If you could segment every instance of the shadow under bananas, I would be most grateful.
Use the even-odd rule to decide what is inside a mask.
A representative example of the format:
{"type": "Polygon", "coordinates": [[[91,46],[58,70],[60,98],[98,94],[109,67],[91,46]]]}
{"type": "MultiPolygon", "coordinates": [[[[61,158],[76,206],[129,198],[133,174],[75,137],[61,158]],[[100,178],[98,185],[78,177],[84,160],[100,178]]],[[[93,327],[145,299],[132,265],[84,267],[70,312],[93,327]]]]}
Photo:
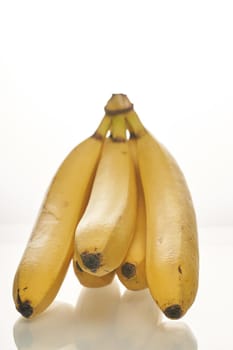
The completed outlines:
{"type": "Polygon", "coordinates": [[[115,280],[111,285],[97,289],[93,289],[83,288],[75,306],[66,303],[56,302],[45,312],[39,316],[34,320],[27,320],[20,317],[15,323],[13,331],[15,343],[18,350],[89,350],[93,349],[110,350],[120,349],[127,350],[151,349],[162,350],[193,350],[197,349],[197,343],[195,338],[188,326],[184,323],[179,321],[162,321],[162,315],[149,294],[148,290],[133,292],[126,290],[122,296],[120,293],[119,285],[115,280]]]}

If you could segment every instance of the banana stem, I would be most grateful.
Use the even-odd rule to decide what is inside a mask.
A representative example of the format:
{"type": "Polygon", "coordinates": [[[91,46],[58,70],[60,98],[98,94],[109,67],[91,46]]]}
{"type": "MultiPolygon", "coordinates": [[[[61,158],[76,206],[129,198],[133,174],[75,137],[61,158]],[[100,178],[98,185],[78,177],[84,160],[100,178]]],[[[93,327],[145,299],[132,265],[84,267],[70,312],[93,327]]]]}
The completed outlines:
{"type": "Polygon", "coordinates": [[[126,114],[126,120],[128,128],[130,132],[130,137],[133,138],[138,138],[146,134],[147,132],[144,126],[140,120],[138,116],[134,110],[133,110],[126,114]]]}
{"type": "Polygon", "coordinates": [[[119,114],[124,114],[128,112],[133,109],[133,104],[129,101],[128,97],[124,94],[112,94],[112,96],[107,103],[107,104],[105,107],[105,111],[107,115],[115,116],[119,114]]]}
{"type": "Polygon", "coordinates": [[[102,140],[106,136],[107,132],[110,128],[111,122],[112,122],[111,117],[110,117],[107,115],[105,115],[99,125],[97,129],[93,135],[94,138],[102,140]]]}
{"type": "Polygon", "coordinates": [[[126,133],[126,127],[125,116],[123,115],[115,115],[117,116],[112,116],[111,132],[111,136],[114,142],[124,142],[127,140],[126,133]]]}

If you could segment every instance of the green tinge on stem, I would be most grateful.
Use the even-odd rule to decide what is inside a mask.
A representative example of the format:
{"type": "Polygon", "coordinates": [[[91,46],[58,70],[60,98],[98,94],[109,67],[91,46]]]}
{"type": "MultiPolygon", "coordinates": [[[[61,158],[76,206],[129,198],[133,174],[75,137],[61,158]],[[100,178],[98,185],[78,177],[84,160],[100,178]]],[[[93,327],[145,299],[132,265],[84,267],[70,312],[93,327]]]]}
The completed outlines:
{"type": "Polygon", "coordinates": [[[111,136],[114,142],[124,142],[127,140],[126,131],[126,127],[125,116],[123,115],[115,115],[117,116],[112,116],[111,132],[111,136]]]}
{"type": "Polygon", "coordinates": [[[111,123],[112,121],[110,116],[105,115],[102,120],[100,124],[97,129],[93,135],[94,138],[102,140],[106,135],[109,129],[110,129],[111,123]]]}
{"type": "Polygon", "coordinates": [[[146,134],[147,132],[147,131],[142,123],[139,118],[137,114],[133,111],[132,111],[126,114],[126,120],[128,128],[130,132],[130,137],[133,138],[138,138],[146,134]]]}

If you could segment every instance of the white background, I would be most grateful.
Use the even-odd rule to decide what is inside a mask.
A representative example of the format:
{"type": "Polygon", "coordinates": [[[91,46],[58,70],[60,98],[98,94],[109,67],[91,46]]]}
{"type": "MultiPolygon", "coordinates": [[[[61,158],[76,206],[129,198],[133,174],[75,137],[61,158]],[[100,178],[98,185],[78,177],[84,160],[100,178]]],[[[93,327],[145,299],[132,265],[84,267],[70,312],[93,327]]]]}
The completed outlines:
{"type": "Polygon", "coordinates": [[[232,1],[119,1],[25,1],[3,0],[0,4],[0,155],[1,162],[0,185],[0,223],[12,223],[33,224],[47,187],[59,164],[71,149],[94,131],[103,115],[103,108],[112,93],[122,92],[127,94],[145,125],[173,154],[183,170],[192,193],[200,226],[233,225],[233,189],[233,137],[233,14],[232,1]]]}
{"type": "MultiPolygon", "coordinates": [[[[19,348],[21,343],[33,339],[30,349],[41,349],[41,340],[45,349],[52,349],[50,341],[63,344],[67,327],[66,318],[56,313],[38,319],[38,323],[32,323],[32,336],[24,322],[15,311],[11,295],[12,281],[15,271],[43,198],[51,179],[60,163],[74,146],[93,133],[104,113],[103,108],[112,93],[122,92],[128,95],[145,126],[170,150],[182,168],[188,182],[194,202],[199,222],[201,263],[199,292],[196,302],[183,319],[190,327],[196,339],[193,343],[187,332],[179,330],[182,324],[177,324],[178,339],[186,350],[194,350],[196,340],[200,350],[211,349],[232,348],[232,305],[233,285],[229,275],[233,261],[233,184],[233,19],[233,0],[159,1],[109,1],[1,0],[0,5],[0,217],[0,277],[2,286],[0,291],[1,311],[0,317],[1,347],[8,350],[19,348]],[[13,340],[13,328],[23,333],[13,340]],[[61,324],[58,332],[55,324],[61,319],[61,324]]],[[[81,289],[71,271],[61,289],[58,300],[75,304],[81,289]]],[[[137,317],[126,310],[129,317],[128,324],[138,325],[140,332],[134,329],[139,338],[147,337],[148,327],[140,320],[150,316],[150,311],[142,310],[137,317]]],[[[151,348],[172,349],[174,331],[165,333],[167,345],[155,338],[159,330],[151,329],[155,341],[151,341],[151,348]]],[[[93,330],[91,317],[86,320],[90,332],[85,334],[84,344],[89,344],[93,330]]],[[[138,303],[134,303],[131,310],[138,310],[138,303]]],[[[83,349],[72,345],[66,349],[83,349]]],[[[136,348],[126,344],[127,350],[136,348]]],[[[105,306],[105,295],[103,291],[102,298],[105,306]]]]}

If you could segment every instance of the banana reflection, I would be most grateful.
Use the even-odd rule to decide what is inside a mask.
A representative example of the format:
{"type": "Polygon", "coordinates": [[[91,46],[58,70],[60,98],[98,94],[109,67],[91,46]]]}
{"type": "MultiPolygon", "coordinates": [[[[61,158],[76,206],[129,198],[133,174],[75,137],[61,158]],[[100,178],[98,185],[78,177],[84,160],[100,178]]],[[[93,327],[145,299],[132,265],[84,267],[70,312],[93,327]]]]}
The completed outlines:
{"type": "Polygon", "coordinates": [[[14,326],[14,331],[13,329],[15,344],[16,342],[17,349],[24,350],[37,350],[42,349],[46,350],[61,349],[69,344],[72,344],[73,334],[72,330],[74,309],[71,305],[64,303],[54,303],[48,310],[33,320],[27,320],[20,317],[14,326]]]}
{"type": "Polygon", "coordinates": [[[89,350],[93,349],[110,350],[120,349],[125,350],[153,349],[160,350],[193,350],[197,349],[197,343],[191,331],[185,323],[178,321],[162,322],[162,317],[160,311],[156,307],[148,291],[149,290],[134,292],[126,291],[121,297],[118,283],[115,280],[111,285],[98,289],[93,289],[83,288],[79,296],[77,303],[74,307],[66,303],[55,303],[45,312],[33,320],[25,320],[21,318],[14,324],[14,338],[18,350],[89,350]]]}

